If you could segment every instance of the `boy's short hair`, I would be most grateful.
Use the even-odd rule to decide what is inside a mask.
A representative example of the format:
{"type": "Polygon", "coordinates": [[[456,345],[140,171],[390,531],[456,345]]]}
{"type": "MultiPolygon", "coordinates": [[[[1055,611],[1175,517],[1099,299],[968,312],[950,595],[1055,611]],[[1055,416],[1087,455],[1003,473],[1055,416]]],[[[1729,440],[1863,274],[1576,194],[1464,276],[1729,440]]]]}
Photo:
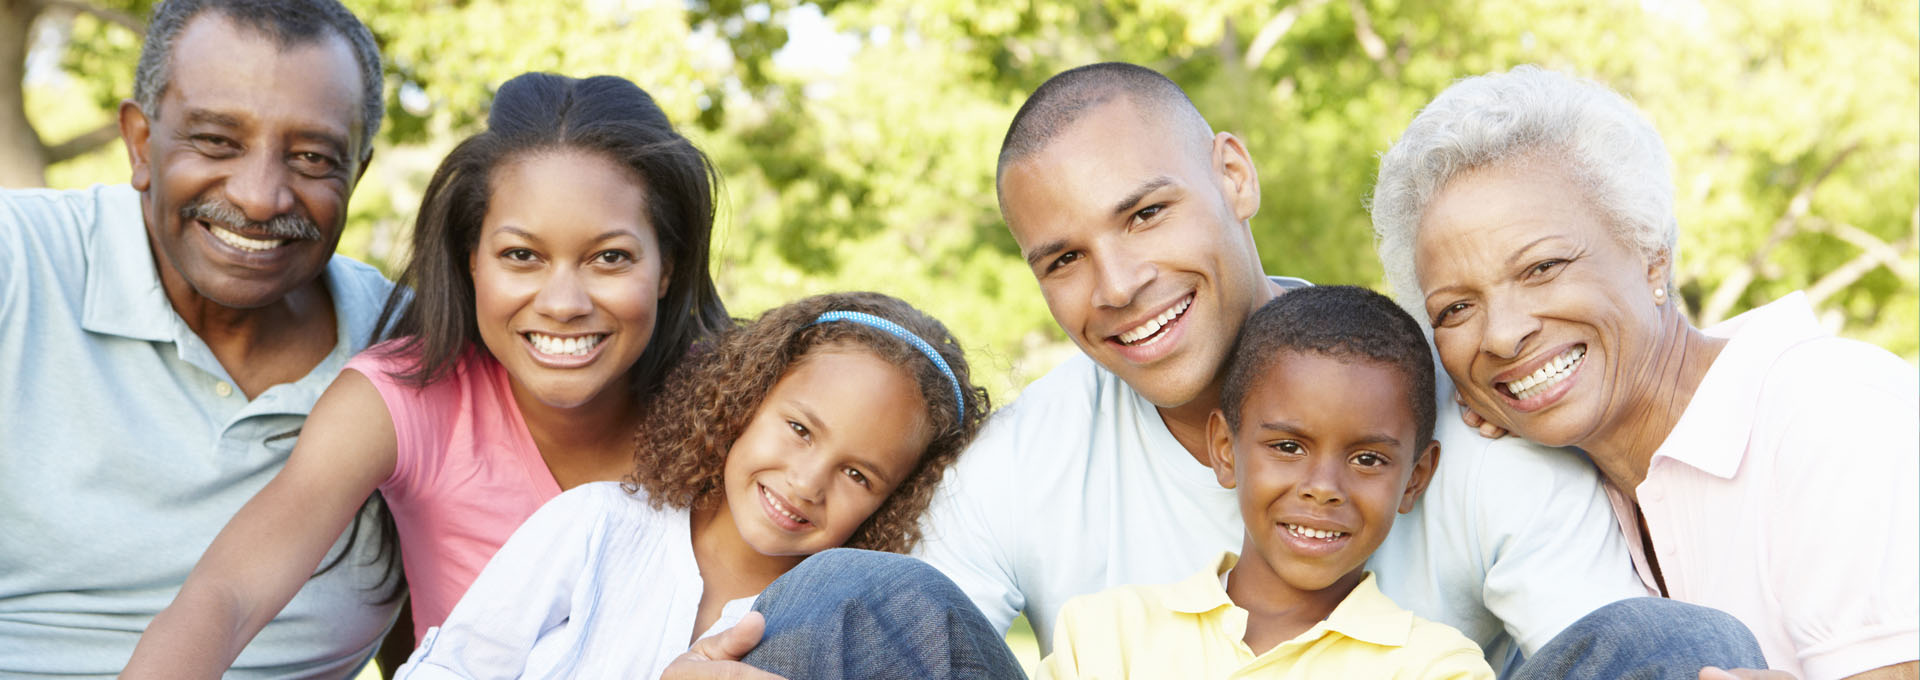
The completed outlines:
{"type": "MultiPolygon", "coordinates": [[[[1243,326],[1231,352],[1220,404],[1229,427],[1237,433],[1247,389],[1270,370],[1277,355],[1284,350],[1316,353],[1343,360],[1364,359],[1384,364],[1404,374],[1410,389],[1407,396],[1416,427],[1415,449],[1423,449],[1432,438],[1436,415],[1434,367],[1428,344],[1418,322],[1388,298],[1369,289],[1353,286],[1315,286],[1292,290],[1261,306],[1243,326]]],[[[1324,389],[1339,389],[1335,384],[1324,389]]]]}

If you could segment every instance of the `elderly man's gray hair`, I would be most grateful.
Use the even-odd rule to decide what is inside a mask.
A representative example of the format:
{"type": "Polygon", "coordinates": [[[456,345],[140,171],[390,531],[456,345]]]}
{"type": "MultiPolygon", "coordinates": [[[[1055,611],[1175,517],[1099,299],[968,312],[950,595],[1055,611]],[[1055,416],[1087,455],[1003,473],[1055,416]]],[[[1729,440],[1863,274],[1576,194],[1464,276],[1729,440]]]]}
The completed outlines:
{"type": "Polygon", "coordinates": [[[1596,83],[1528,65],[1510,71],[1462,79],[1441,93],[1417,115],[1400,140],[1383,155],[1370,206],[1380,259],[1395,298],[1419,318],[1426,318],[1415,270],[1415,238],[1424,212],[1437,193],[1461,173],[1522,159],[1557,164],[1585,191],[1592,205],[1611,225],[1622,242],[1652,260],[1664,257],[1670,270],[1677,254],[1677,228],[1669,157],[1657,132],[1626,98],[1596,83]]]}
{"type": "MultiPolygon", "coordinates": [[[[335,34],[348,43],[359,67],[363,87],[361,113],[362,133],[357,141],[363,158],[372,149],[372,141],[380,127],[384,116],[384,95],[381,57],[371,32],[346,8],[336,0],[165,0],[154,8],[135,73],[134,100],[147,116],[159,116],[159,102],[169,83],[172,71],[171,59],[177,37],[190,21],[205,11],[214,11],[242,27],[263,33],[283,49],[317,42],[335,34]]],[[[277,86],[300,87],[300,83],[284,83],[277,86]]],[[[260,83],[260,87],[272,87],[276,84],[260,83]]]]}

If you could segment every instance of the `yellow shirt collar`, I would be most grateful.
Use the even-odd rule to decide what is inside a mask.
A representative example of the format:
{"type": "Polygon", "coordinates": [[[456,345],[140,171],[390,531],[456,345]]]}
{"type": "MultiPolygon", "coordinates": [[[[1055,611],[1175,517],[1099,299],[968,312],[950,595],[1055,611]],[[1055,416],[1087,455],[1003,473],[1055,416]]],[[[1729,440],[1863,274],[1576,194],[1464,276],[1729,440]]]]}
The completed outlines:
{"type": "MultiPolygon", "coordinates": [[[[1330,632],[1373,644],[1394,647],[1406,645],[1414,623],[1414,614],[1397,606],[1378,589],[1374,575],[1369,571],[1363,579],[1331,613],[1328,618],[1306,631],[1297,640],[1312,640],[1330,632]]],[[[1201,571],[1165,590],[1160,605],[1176,612],[1199,615],[1226,609],[1237,609],[1221,584],[1221,579],[1238,561],[1238,555],[1228,550],[1219,557],[1212,568],[1201,571]]],[[[1235,617],[1244,631],[1245,614],[1242,609],[1235,617]]]]}

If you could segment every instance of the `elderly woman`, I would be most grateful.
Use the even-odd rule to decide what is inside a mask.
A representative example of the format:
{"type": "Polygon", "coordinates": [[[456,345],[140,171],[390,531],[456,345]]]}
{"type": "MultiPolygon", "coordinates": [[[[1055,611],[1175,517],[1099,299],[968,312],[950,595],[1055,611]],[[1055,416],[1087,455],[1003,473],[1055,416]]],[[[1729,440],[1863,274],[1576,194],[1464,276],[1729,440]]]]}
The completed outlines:
{"type": "Polygon", "coordinates": [[[1827,334],[1798,292],[1706,330],[1691,327],[1672,294],[1677,231],[1666,151],[1658,135],[1625,99],[1601,86],[1528,66],[1514,71],[1462,80],[1435,98],[1383,158],[1372,209],[1381,257],[1396,295],[1417,317],[1429,320],[1439,355],[1466,406],[1488,422],[1541,444],[1579,447],[1605,477],[1621,528],[1649,592],[1730,612],[1753,631],[1770,666],[1802,678],[1915,677],[1920,613],[1920,490],[1919,399],[1914,369],[1884,350],[1827,334]]]}

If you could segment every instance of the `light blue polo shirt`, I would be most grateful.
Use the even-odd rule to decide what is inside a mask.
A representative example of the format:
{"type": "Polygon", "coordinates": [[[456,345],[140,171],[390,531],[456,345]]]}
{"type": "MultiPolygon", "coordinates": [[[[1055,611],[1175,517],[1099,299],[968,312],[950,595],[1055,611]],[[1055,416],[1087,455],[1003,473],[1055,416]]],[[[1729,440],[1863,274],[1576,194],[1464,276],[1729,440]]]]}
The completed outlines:
{"type": "MultiPolygon", "coordinates": [[[[338,319],[336,347],[312,371],[295,383],[276,385],[249,401],[163,295],[135,191],[121,184],[76,191],[0,190],[0,675],[114,676],[121,670],[149,619],[170,603],[192,566],[234,513],[279,471],[295,443],[292,434],[347,360],[364,345],[390,286],[373,268],[336,254],[324,273],[338,319]]],[[[310,581],[242,653],[228,677],[340,676],[360,666],[396,615],[392,605],[374,605],[379,570],[364,565],[375,544],[363,538],[346,564],[310,581]]]]}

